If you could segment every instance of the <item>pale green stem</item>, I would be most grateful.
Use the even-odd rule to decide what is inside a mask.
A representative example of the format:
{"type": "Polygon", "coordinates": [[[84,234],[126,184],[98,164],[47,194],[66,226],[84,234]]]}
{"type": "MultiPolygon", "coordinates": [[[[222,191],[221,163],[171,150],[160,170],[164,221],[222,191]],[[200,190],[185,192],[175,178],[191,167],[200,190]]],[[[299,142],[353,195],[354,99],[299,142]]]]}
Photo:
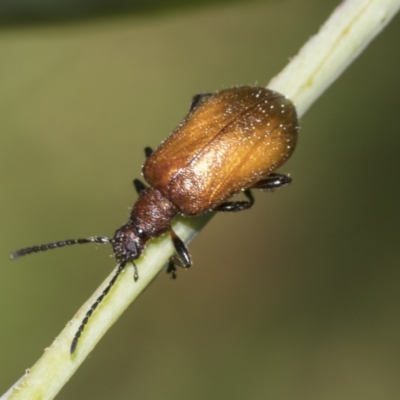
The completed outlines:
{"type": "MultiPolygon", "coordinates": [[[[69,351],[72,339],[87,311],[104,289],[114,273],[109,276],[92,296],[80,309],[52,344],[45,350],[43,355],[37,362],[1,399],[53,399],[105,333],[114,323],[137,296],[142,292],[161,270],[173,253],[172,243],[166,235],[151,242],[137,264],[140,278],[136,283],[133,279],[133,268],[129,267],[123,272],[112,289],[93,315],[82,336],[75,353],[71,356],[69,351]]],[[[303,114],[319,96],[342,72],[383,28],[397,12],[400,7],[400,0],[346,0],[338,6],[316,36],[312,37],[279,75],[272,80],[268,87],[284,94],[295,102],[299,117],[303,114]]],[[[174,230],[187,244],[212,217],[211,213],[197,218],[178,218],[174,223],[174,230]]]]}
{"type": "Polygon", "coordinates": [[[299,52],[281,72],[269,82],[268,87],[284,94],[294,102],[299,116],[303,115],[317,98],[325,91],[354,60],[379,32],[383,29],[399,10],[400,0],[344,0],[335,10],[317,34],[309,39],[299,52]]]}

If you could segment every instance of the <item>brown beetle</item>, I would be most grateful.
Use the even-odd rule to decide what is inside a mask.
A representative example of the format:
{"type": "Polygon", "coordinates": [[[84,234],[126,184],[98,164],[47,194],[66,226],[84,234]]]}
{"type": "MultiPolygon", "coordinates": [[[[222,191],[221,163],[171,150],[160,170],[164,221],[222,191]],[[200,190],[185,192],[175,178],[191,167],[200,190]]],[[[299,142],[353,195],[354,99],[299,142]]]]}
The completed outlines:
{"type": "Polygon", "coordinates": [[[187,247],[171,228],[171,220],[178,214],[194,216],[213,210],[233,212],[250,208],[254,202],[250,189],[272,190],[291,182],[291,178],[273,172],[291,156],[295,148],[298,131],[298,122],[295,109],[291,101],[278,93],[261,87],[249,87],[243,86],[212,93],[199,94],[193,98],[189,114],[167,139],[154,152],[149,148],[145,149],[146,159],[143,169],[143,177],[151,187],[147,187],[139,180],[135,179],[134,184],[139,196],[131,212],[129,221],[115,232],[113,238],[101,237],[69,240],[26,248],[11,254],[11,259],[35,252],[76,244],[89,243],[111,243],[118,263],[118,269],[106,288],[87,313],[72,342],[71,353],[75,350],[79,338],[90,316],[109,291],[128,262],[132,262],[135,269],[134,279],[138,279],[137,269],[133,261],[141,255],[148,240],[169,231],[177,254],[171,260],[167,270],[175,278],[176,265],[187,268],[192,264],[187,247]],[[248,199],[244,201],[226,201],[242,190],[248,199]]]}

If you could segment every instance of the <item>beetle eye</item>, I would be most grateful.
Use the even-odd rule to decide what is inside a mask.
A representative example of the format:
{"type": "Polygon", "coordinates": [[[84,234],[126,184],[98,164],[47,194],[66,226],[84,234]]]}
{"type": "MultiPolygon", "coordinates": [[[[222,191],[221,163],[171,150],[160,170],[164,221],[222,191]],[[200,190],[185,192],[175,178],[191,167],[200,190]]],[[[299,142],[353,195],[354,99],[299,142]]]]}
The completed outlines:
{"type": "Polygon", "coordinates": [[[133,253],[137,253],[137,247],[134,241],[129,241],[126,245],[127,250],[128,250],[133,253]]]}

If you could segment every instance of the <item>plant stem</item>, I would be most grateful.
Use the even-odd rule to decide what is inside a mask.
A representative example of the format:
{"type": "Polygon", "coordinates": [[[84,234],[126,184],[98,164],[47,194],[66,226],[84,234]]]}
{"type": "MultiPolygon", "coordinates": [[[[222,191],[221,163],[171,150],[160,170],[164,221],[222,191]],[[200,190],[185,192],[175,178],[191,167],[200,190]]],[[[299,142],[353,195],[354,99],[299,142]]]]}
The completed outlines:
{"type": "Polygon", "coordinates": [[[268,87],[284,94],[294,102],[299,116],[303,115],[317,98],[329,87],[391,20],[400,8],[400,0],[344,0],[334,11],[316,35],[310,38],[308,42],[301,48],[299,52],[281,72],[269,82],[268,87]]]}

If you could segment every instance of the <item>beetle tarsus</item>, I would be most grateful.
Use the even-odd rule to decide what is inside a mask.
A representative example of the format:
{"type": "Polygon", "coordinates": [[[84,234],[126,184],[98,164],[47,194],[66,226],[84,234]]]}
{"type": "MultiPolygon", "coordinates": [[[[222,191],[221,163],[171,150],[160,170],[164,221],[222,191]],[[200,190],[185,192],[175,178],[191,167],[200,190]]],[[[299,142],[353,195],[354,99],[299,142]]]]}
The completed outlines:
{"type": "Polygon", "coordinates": [[[176,274],[176,267],[174,262],[173,257],[171,257],[168,264],[166,272],[171,275],[171,279],[176,279],[177,275],[176,274]]]}
{"type": "Polygon", "coordinates": [[[138,270],[136,265],[132,260],[132,264],[134,269],[134,274],[133,276],[135,283],[139,278],[138,270]]]}

